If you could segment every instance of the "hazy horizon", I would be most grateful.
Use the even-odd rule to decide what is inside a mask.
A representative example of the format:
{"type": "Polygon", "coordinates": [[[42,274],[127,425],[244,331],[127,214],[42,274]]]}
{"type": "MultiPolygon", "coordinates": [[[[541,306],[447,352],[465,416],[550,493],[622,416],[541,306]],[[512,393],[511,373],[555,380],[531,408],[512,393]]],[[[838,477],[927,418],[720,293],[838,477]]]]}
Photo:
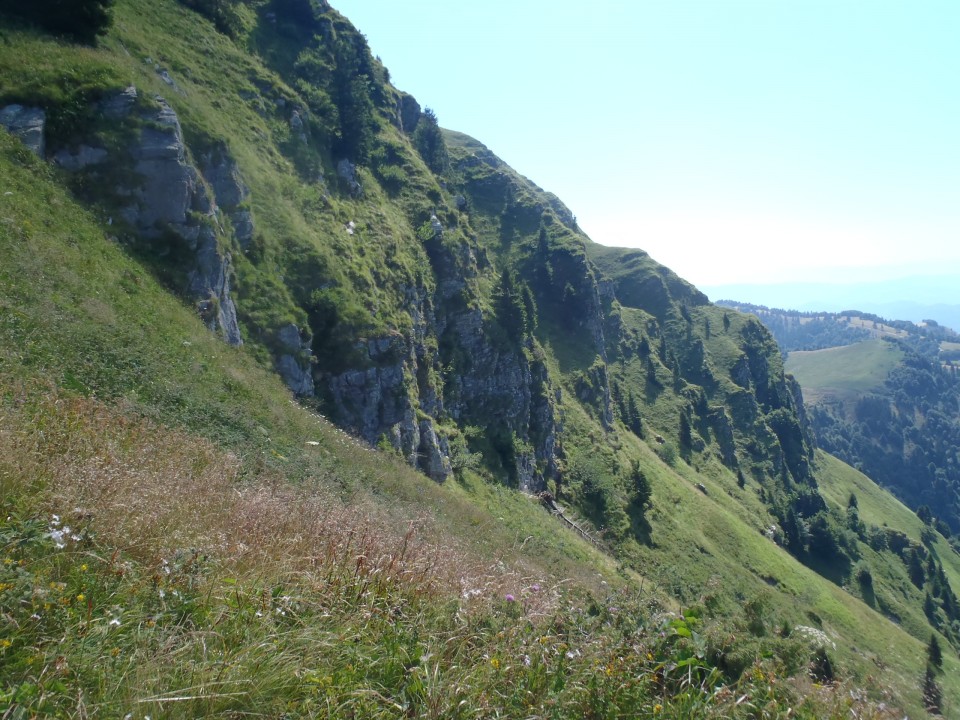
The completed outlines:
{"type": "Polygon", "coordinates": [[[752,0],[679,0],[671,3],[605,0],[590,4],[539,0],[457,5],[431,0],[373,4],[359,0],[332,0],[334,6],[355,23],[391,72],[393,83],[436,111],[441,125],[473,135],[529,179],[563,199],[595,242],[640,248],[699,287],[738,282],[841,279],[863,281],[934,272],[960,277],[960,95],[953,70],[960,65],[960,4],[941,1],[907,4],[882,0],[865,5],[814,0],[803,4],[752,0]]]}

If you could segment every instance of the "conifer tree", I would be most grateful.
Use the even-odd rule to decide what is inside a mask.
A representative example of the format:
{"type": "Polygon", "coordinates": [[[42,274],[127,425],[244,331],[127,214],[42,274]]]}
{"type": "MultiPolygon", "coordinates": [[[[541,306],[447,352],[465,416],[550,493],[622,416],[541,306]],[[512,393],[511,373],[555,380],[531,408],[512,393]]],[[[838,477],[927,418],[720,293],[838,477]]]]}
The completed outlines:
{"type": "Polygon", "coordinates": [[[931,638],[927,650],[928,659],[931,665],[939,669],[942,667],[942,650],[935,634],[931,634],[931,638]]]}

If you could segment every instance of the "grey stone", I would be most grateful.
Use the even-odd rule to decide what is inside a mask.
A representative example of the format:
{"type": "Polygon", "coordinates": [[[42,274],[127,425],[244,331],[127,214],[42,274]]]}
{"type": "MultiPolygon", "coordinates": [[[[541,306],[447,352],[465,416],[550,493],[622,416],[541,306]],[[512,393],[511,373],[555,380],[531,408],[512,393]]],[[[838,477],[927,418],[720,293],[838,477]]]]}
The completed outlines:
{"type": "Polygon", "coordinates": [[[449,449],[444,438],[439,437],[435,431],[432,421],[423,419],[419,424],[420,437],[419,460],[418,464],[430,478],[438,482],[443,482],[451,475],[452,469],[449,458],[449,449]]]}
{"type": "Polygon", "coordinates": [[[216,236],[212,229],[204,227],[200,231],[194,267],[188,275],[188,293],[200,299],[201,313],[212,331],[219,330],[227,343],[236,346],[242,345],[242,341],[235,306],[230,293],[230,257],[219,252],[216,236]]]}
{"type": "Polygon", "coordinates": [[[303,343],[301,339],[300,330],[297,325],[291,323],[284,326],[278,331],[277,336],[279,342],[284,348],[292,352],[299,352],[302,348],[303,343]]]}
{"type": "Polygon", "coordinates": [[[345,183],[349,192],[352,197],[360,197],[363,192],[362,184],[357,180],[356,173],[356,166],[345,158],[339,161],[337,165],[337,174],[345,183]]]}
{"type": "Polygon", "coordinates": [[[73,172],[80,171],[91,165],[99,164],[105,161],[108,156],[108,152],[104,148],[93,147],[81,144],[74,153],[66,149],[63,149],[56,152],[53,157],[53,161],[59,166],[64,169],[73,172]]]}
{"type": "Polygon", "coordinates": [[[237,207],[249,197],[249,190],[241,178],[238,167],[235,161],[229,154],[225,146],[221,146],[204,156],[202,164],[202,174],[213,190],[217,205],[228,210],[237,207]]]}
{"type": "Polygon", "coordinates": [[[293,393],[299,397],[312,397],[315,391],[314,382],[309,367],[303,368],[294,356],[289,354],[283,354],[278,358],[276,366],[278,373],[293,393]]]}
{"type": "Polygon", "coordinates": [[[157,72],[162,81],[173,88],[178,89],[177,85],[166,69],[161,69],[157,72]]]}
{"type": "Polygon", "coordinates": [[[25,146],[41,158],[45,156],[45,141],[44,137],[45,121],[45,113],[41,108],[24,106],[17,104],[11,104],[0,109],[0,123],[6,130],[20,139],[25,146]]]}
{"type": "Polygon", "coordinates": [[[196,170],[187,163],[181,127],[175,112],[162,98],[156,97],[160,107],[143,118],[150,123],[141,129],[140,136],[130,152],[135,161],[134,169],[144,180],[137,192],[137,224],[141,232],[148,236],[156,236],[164,224],[185,224],[198,183],[196,170]]]}
{"type": "Polygon", "coordinates": [[[234,232],[234,236],[241,248],[245,250],[248,248],[254,236],[255,228],[252,215],[249,210],[241,210],[231,214],[230,217],[234,232]]]}

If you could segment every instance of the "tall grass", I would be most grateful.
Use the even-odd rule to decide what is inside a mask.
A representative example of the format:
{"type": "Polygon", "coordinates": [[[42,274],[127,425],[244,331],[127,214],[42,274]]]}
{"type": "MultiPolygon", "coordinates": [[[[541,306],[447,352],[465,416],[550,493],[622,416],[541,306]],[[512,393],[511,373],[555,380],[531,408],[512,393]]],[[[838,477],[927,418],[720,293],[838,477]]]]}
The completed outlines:
{"type": "Polygon", "coordinates": [[[785,678],[787,655],[751,660],[740,677],[725,677],[710,654],[718,628],[691,611],[684,617],[666,611],[656,600],[635,590],[593,596],[550,576],[534,577],[432,536],[434,519],[426,512],[402,526],[372,503],[348,505],[318,482],[293,487],[273,472],[243,478],[238,457],[200,438],[156,424],[95,400],[18,387],[6,379],[0,431],[0,485],[4,497],[0,527],[0,705],[8,717],[282,716],[479,718],[484,717],[808,717],[889,717],[842,686],[813,688],[806,680],[785,678]]]}

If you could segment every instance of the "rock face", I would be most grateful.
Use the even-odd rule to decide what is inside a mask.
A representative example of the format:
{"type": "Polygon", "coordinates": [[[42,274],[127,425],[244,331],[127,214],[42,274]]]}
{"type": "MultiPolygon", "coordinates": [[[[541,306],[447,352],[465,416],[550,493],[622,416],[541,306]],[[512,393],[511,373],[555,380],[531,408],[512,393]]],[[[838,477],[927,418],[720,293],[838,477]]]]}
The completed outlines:
{"type": "Polygon", "coordinates": [[[255,226],[252,213],[242,206],[248,198],[250,193],[240,174],[237,164],[230,155],[226,146],[220,145],[202,157],[202,174],[212,189],[218,208],[227,214],[231,222],[235,238],[241,249],[246,250],[253,238],[255,231],[255,226]]]}
{"type": "Polygon", "coordinates": [[[299,327],[293,323],[281,328],[278,334],[279,345],[286,351],[277,358],[276,363],[277,371],[294,394],[301,397],[313,396],[315,389],[310,366],[310,353],[312,338],[307,334],[303,337],[299,327]]]}
{"type": "Polygon", "coordinates": [[[337,174],[342,179],[346,186],[350,195],[356,198],[362,196],[363,190],[361,183],[357,179],[355,165],[345,158],[339,161],[337,165],[337,174]]]}
{"type": "Polygon", "coordinates": [[[133,190],[134,203],[127,208],[126,217],[146,236],[156,236],[169,226],[187,226],[187,212],[192,209],[198,182],[198,172],[187,162],[181,127],[177,115],[161,97],[155,97],[159,109],[142,113],[143,122],[138,141],[129,150],[135,163],[134,170],[142,179],[142,184],[133,190]]]}
{"type": "Polygon", "coordinates": [[[231,293],[231,259],[219,219],[217,192],[222,192],[231,208],[242,200],[245,187],[230,171],[236,167],[223,159],[212,171],[213,181],[208,185],[190,160],[177,114],[161,96],[155,96],[150,104],[140,102],[136,88],[132,86],[102,100],[99,109],[104,119],[115,124],[130,123],[136,112],[136,140],[114,158],[102,147],[87,144],[57,150],[52,158],[63,169],[74,172],[96,172],[97,167],[109,161],[132,169],[139,182],[115,189],[114,197],[122,203],[121,216],[141,237],[154,240],[171,231],[180,237],[193,254],[186,271],[186,292],[196,303],[197,310],[209,328],[217,332],[231,345],[242,344],[236,309],[231,293]]]}
{"type": "MultiPolygon", "coordinates": [[[[196,299],[198,310],[210,329],[218,331],[229,344],[238,345],[242,343],[235,305],[230,292],[230,254],[222,250],[218,230],[216,184],[212,196],[195,167],[189,162],[178,117],[164,99],[157,95],[155,108],[142,112],[139,137],[129,151],[134,163],[134,171],[143,181],[131,192],[134,202],[127,207],[123,216],[146,237],[156,237],[165,231],[173,231],[180,235],[195,253],[193,267],[188,270],[187,293],[196,299]]],[[[239,191],[218,175],[219,187],[232,202],[239,191]]],[[[111,107],[125,107],[128,103],[129,91],[108,102],[111,107]]]]}
{"type": "Polygon", "coordinates": [[[53,157],[53,161],[59,166],[67,171],[76,172],[87,168],[88,166],[100,164],[107,160],[108,156],[108,152],[102,148],[89,146],[82,144],[73,152],[66,149],[62,149],[56,152],[53,157]]]}
{"type": "Polygon", "coordinates": [[[11,104],[0,109],[0,123],[7,131],[21,139],[25,146],[41,158],[45,157],[45,143],[44,132],[46,116],[42,108],[32,107],[27,107],[17,104],[11,104]]]}
{"type": "MultiPolygon", "coordinates": [[[[548,317],[576,356],[562,378],[601,434],[618,433],[613,391],[624,386],[624,362],[646,354],[653,392],[687,392],[686,400],[699,418],[696,432],[715,437],[723,462],[733,469],[746,461],[744,437],[756,439],[746,451],[778,472],[782,468],[803,480],[813,447],[803,435],[802,399],[769,358],[777,354],[760,326],[746,325],[738,341],[741,358],[723,368],[722,380],[740,387],[710,396],[705,393],[717,383],[704,342],[690,334],[690,309],[707,300],[664,270],[624,276],[588,252],[570,211],[555,198],[522,179],[482,146],[458,155],[457,174],[438,179],[423,200],[390,215],[389,244],[376,242],[379,194],[375,186],[365,197],[356,166],[345,158],[335,164],[343,203],[331,242],[353,242],[387,307],[370,309],[372,330],[351,324],[336,340],[336,355],[321,352],[325,325],[307,305],[334,282],[351,283],[350,268],[339,278],[309,276],[296,301],[312,326],[300,320],[258,330],[260,340],[271,349],[276,371],[296,397],[321,396],[336,422],[373,445],[387,443],[438,483],[452,475],[451,444],[460,453],[465,439],[516,487],[529,492],[543,491],[551,479],[561,484],[564,455],[561,379],[550,370],[559,358],[557,347],[529,317],[548,317]],[[620,311],[621,303],[644,312],[645,326],[620,311]],[[652,341],[663,349],[656,367],[650,358],[652,341]],[[672,370],[675,382],[667,389],[656,380],[672,370]],[[328,365],[315,367],[314,350],[328,365]]],[[[243,343],[231,286],[235,282],[230,253],[249,250],[258,232],[250,190],[226,140],[188,148],[176,111],[163,97],[144,98],[131,86],[100,101],[100,120],[123,128],[126,148],[96,136],[68,148],[54,148],[53,161],[63,169],[100,179],[104,163],[114,163],[135,179],[106,192],[131,230],[157,248],[175,248],[184,288],[207,326],[233,346],[243,343]]],[[[0,110],[0,122],[43,157],[43,110],[9,106],[0,110]]],[[[288,123],[293,136],[307,142],[309,115],[277,99],[277,119],[288,123]]],[[[398,98],[394,123],[409,134],[422,113],[414,98],[398,98]]],[[[610,263],[650,264],[643,253],[608,259],[610,263]]],[[[268,270],[285,283],[279,261],[268,270]]],[[[704,442],[697,433],[691,446],[703,450],[704,442]]]]}

